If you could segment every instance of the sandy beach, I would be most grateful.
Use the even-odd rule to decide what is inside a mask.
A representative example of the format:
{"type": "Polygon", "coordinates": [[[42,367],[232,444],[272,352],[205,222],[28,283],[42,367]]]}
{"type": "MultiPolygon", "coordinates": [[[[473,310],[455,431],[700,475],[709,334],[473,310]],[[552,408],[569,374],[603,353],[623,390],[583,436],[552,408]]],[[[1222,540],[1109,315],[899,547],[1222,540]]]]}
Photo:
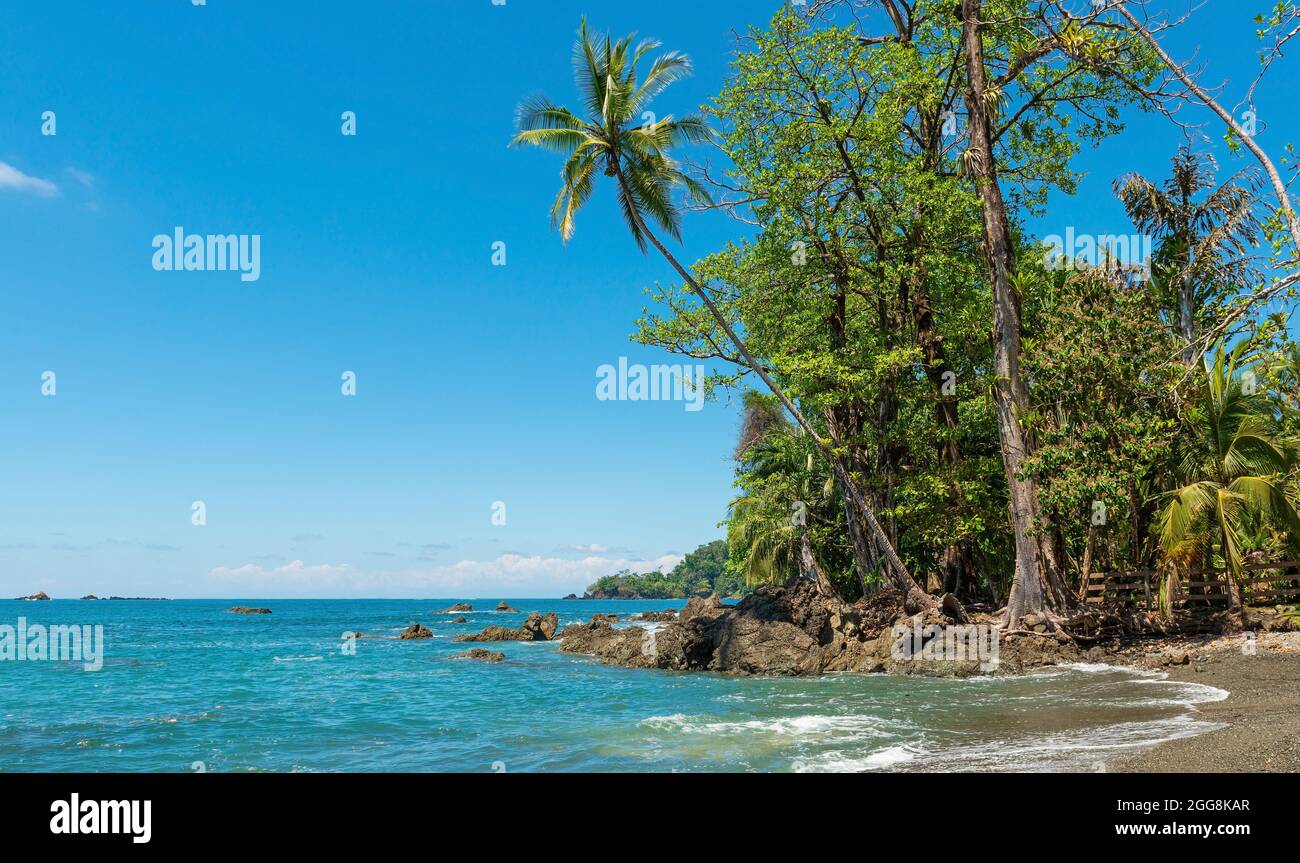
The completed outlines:
{"type": "Polygon", "coordinates": [[[1226,723],[1226,727],[1202,735],[1166,742],[1106,766],[1109,772],[1300,772],[1300,633],[1258,633],[1252,649],[1245,635],[1194,640],[1158,651],[1142,651],[1134,664],[1160,668],[1169,674],[1170,679],[1205,684],[1229,691],[1224,701],[1198,705],[1198,712],[1207,720],[1226,723]],[[1188,664],[1165,665],[1166,654],[1179,661],[1185,653],[1188,664]]]}

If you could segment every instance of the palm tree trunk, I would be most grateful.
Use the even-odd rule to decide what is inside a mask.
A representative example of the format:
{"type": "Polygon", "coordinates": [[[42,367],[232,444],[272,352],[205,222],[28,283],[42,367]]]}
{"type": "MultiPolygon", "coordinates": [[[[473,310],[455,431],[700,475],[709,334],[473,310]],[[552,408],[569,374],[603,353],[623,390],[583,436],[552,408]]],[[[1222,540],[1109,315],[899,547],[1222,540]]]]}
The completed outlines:
{"type": "Polygon", "coordinates": [[[1226,529],[1221,529],[1221,540],[1222,556],[1224,560],[1224,569],[1230,603],[1230,607],[1233,612],[1240,613],[1243,609],[1243,599],[1237,573],[1228,553],[1229,545],[1229,540],[1226,529]]]}
{"type": "MultiPolygon", "coordinates": [[[[735,347],[748,367],[760,378],[825,456],[846,498],[862,516],[886,561],[885,573],[893,585],[904,594],[906,608],[918,610],[935,607],[935,600],[919,587],[897,554],[872,509],[853,480],[842,459],[816,431],[800,410],[749,352],[729,322],[706,292],[649,228],[633,206],[630,213],[644,235],[693,290],[735,347]]],[[[632,195],[620,163],[614,159],[613,168],[624,195],[631,201],[632,195]]]]}
{"type": "Polygon", "coordinates": [[[1015,628],[1024,614],[1043,612],[1047,607],[1043,551],[1034,532],[1034,517],[1038,509],[1037,490],[1034,480],[1024,475],[1023,468],[1031,446],[1020,419],[1027,411],[1028,399],[1020,373],[1020,303],[1010,279],[1015,267],[1014,245],[994,160],[991,109],[987,101],[988,84],[983,59],[983,44],[980,26],[981,0],[962,0],[963,37],[969,82],[965,98],[968,112],[969,136],[968,168],[980,198],[986,260],[989,268],[994,308],[994,362],[996,378],[993,391],[1001,448],[1009,491],[1009,504],[1016,549],[1015,573],[1008,602],[1007,626],[1015,628]]]}

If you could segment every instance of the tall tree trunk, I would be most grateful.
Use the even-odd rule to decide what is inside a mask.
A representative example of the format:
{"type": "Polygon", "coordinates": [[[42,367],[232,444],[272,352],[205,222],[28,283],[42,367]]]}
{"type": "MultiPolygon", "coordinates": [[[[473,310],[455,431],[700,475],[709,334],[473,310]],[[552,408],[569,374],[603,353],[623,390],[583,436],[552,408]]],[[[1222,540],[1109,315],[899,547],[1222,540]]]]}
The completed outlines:
{"type": "Polygon", "coordinates": [[[867,572],[876,570],[879,565],[879,560],[874,547],[863,532],[858,515],[845,496],[845,513],[851,544],[854,550],[855,570],[863,597],[868,595],[867,572]]]}
{"type": "Polygon", "coordinates": [[[1096,544],[1097,532],[1097,525],[1089,523],[1080,576],[1080,584],[1078,594],[1080,599],[1086,602],[1096,544]]]}
{"type": "MultiPolygon", "coordinates": [[[[825,456],[847,500],[860,512],[885,559],[885,573],[893,585],[904,594],[906,606],[910,609],[934,608],[937,603],[917,585],[885,534],[873,510],[868,504],[840,456],[816,432],[802,412],[752,356],[729,322],[703,288],[669,251],[649,228],[636,210],[632,207],[631,214],[644,235],[693,290],[728,337],[748,367],[756,373],[825,456]]],[[[615,159],[611,164],[624,195],[630,200],[634,199],[621,166],[615,159]]]]}
{"type": "Polygon", "coordinates": [[[1022,473],[1031,445],[1020,418],[1027,410],[1028,398],[1020,373],[1020,303],[1010,279],[1015,269],[1015,253],[1008,217],[997,174],[992,142],[993,108],[989,101],[980,22],[981,0],[962,0],[963,40],[968,77],[965,99],[968,113],[969,135],[967,169],[975,184],[981,205],[985,257],[988,265],[993,299],[994,403],[1009,494],[1009,504],[1016,549],[1015,572],[1008,601],[1007,626],[1015,628],[1024,614],[1043,612],[1048,606],[1044,552],[1034,532],[1038,507],[1036,483],[1022,473]]]}
{"type": "Polygon", "coordinates": [[[831,597],[837,596],[834,588],[820,566],[816,562],[806,528],[801,532],[800,543],[800,576],[814,582],[817,586],[819,593],[824,596],[831,597]]]}
{"type": "MultiPolygon", "coordinates": [[[[1221,528],[1221,554],[1224,560],[1224,570],[1227,583],[1227,589],[1231,611],[1241,613],[1244,604],[1239,579],[1239,573],[1235,571],[1228,554],[1229,544],[1229,539],[1226,528],[1221,528]]],[[[1209,577],[1203,580],[1209,581],[1209,577]]]]}

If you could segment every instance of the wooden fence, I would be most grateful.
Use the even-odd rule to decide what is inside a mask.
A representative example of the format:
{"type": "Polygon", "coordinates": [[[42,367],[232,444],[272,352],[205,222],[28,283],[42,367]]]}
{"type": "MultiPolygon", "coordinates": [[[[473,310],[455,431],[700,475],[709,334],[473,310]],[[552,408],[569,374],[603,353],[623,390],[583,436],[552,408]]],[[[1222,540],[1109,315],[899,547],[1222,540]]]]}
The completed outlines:
{"type": "MultiPolygon", "coordinates": [[[[1248,605],[1292,604],[1300,600],[1300,560],[1244,564],[1238,583],[1242,592],[1243,602],[1248,605]]],[[[1085,589],[1085,603],[1112,601],[1152,610],[1158,606],[1158,598],[1165,585],[1164,576],[1156,571],[1146,570],[1131,572],[1107,573],[1092,573],[1085,589]]],[[[1202,571],[1194,570],[1182,576],[1176,607],[1191,612],[1208,612],[1221,610],[1230,606],[1227,577],[1222,570],[1213,570],[1207,579],[1202,571]]]]}

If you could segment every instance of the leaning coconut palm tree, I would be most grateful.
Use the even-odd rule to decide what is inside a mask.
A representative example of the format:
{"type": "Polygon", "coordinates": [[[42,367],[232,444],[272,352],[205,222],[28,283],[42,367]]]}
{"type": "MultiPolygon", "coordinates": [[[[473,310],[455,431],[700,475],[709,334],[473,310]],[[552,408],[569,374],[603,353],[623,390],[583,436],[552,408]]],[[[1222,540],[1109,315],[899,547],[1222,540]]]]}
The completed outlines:
{"type": "Polygon", "coordinates": [[[553,221],[565,242],[573,235],[575,215],[590,198],[598,175],[602,174],[614,183],[626,224],[642,253],[653,245],[697,295],[748,366],[757,375],[816,444],[829,463],[844,493],[860,514],[886,556],[890,581],[904,593],[909,607],[926,608],[936,604],[910,576],[843,461],[749,351],[706,290],[662,243],[652,226],[679,240],[681,214],[672,196],[678,188],[697,200],[708,201],[706,190],[683,172],[670,153],[676,146],[712,141],[712,133],[700,117],[648,119],[651,100],[693,71],[687,56],[670,51],[652,60],[644,78],[638,76],[638,65],[661,44],[649,39],[633,46],[634,35],[616,41],[589,31],[583,19],[574,51],[575,79],[584,103],[583,117],[540,96],[526,101],[520,106],[515,144],[541,147],[564,156],[562,186],[551,211],[553,221]]]}
{"type": "Polygon", "coordinates": [[[1254,282],[1254,270],[1248,249],[1259,240],[1260,227],[1254,212],[1257,185],[1254,175],[1245,170],[1215,188],[1214,161],[1208,154],[1197,154],[1184,144],[1175,155],[1170,176],[1160,187],[1135,172],[1115,181],[1115,191],[1137,229],[1153,237],[1160,243],[1153,262],[1153,282],[1169,299],[1175,327],[1184,344],[1182,355],[1184,366],[1192,367],[1199,352],[1195,346],[1209,317],[1223,300],[1254,282]]]}
{"type": "Polygon", "coordinates": [[[1245,344],[1228,354],[1222,341],[1218,342],[1212,362],[1207,356],[1197,401],[1189,409],[1185,418],[1188,436],[1179,469],[1182,486],[1168,493],[1159,520],[1161,545],[1169,562],[1182,566],[1201,560],[1212,561],[1216,546],[1225,570],[1233,609],[1240,610],[1242,603],[1239,579],[1242,570],[1244,541],[1251,528],[1266,520],[1284,528],[1292,545],[1300,541],[1300,512],[1285,480],[1297,464],[1297,443],[1276,431],[1275,416],[1267,399],[1236,375],[1245,344]]]}

